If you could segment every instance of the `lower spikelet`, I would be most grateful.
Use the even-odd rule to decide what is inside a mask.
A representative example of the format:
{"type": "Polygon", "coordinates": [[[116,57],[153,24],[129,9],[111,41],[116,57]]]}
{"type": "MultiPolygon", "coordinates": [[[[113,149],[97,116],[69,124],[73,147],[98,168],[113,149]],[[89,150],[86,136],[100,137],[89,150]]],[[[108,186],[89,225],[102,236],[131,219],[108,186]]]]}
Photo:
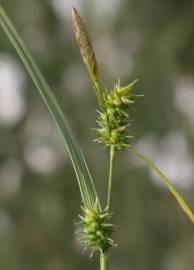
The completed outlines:
{"type": "Polygon", "coordinates": [[[111,237],[114,230],[115,230],[115,226],[114,225],[109,223],[110,218],[111,214],[108,214],[106,210],[102,211],[101,211],[96,207],[90,209],[86,208],[81,208],[83,209],[84,217],[80,216],[82,229],[81,231],[82,235],[82,240],[87,245],[85,246],[90,248],[92,252],[92,254],[98,252],[102,254],[104,254],[110,247],[115,246],[115,244],[111,237]]]}

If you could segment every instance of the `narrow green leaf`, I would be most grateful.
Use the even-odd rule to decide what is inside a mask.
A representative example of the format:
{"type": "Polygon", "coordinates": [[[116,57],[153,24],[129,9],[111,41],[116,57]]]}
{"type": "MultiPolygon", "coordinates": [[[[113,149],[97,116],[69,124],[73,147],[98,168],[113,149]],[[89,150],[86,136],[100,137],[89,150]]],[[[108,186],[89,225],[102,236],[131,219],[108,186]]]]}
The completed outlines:
{"type": "Polygon", "coordinates": [[[32,79],[44,101],[58,128],[61,134],[74,168],[78,182],[81,195],[84,205],[88,207],[92,207],[97,199],[99,205],[99,199],[95,187],[94,183],[82,154],[71,131],[69,126],[61,109],[47,82],[41,72],[23,41],[17,32],[1,5],[0,6],[0,24],[12,44],[17,52],[25,67],[32,79]]]}
{"type": "Polygon", "coordinates": [[[194,222],[194,216],[191,210],[188,205],[179,193],[171,183],[168,179],[155,164],[146,157],[145,156],[141,154],[136,151],[133,152],[142,160],[152,169],[153,169],[163,182],[167,187],[169,190],[173,195],[183,210],[192,222],[193,224],[194,222]]]}

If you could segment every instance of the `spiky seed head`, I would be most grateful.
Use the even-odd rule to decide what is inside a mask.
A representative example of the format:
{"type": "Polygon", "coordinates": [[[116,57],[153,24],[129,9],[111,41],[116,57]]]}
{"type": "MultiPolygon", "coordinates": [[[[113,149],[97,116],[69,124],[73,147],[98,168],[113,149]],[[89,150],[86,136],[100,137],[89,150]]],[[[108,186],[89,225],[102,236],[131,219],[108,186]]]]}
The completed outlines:
{"type": "Polygon", "coordinates": [[[102,211],[101,211],[96,207],[92,207],[94,208],[82,208],[83,210],[84,215],[81,219],[82,231],[82,240],[83,238],[87,248],[88,246],[92,251],[92,253],[98,252],[99,253],[103,253],[107,251],[110,247],[115,246],[114,242],[111,238],[113,231],[115,231],[115,226],[110,223],[109,223],[111,215],[106,210],[102,211]]]}
{"type": "Polygon", "coordinates": [[[73,25],[76,37],[84,63],[86,64],[88,71],[93,81],[96,82],[98,81],[98,67],[96,59],[92,45],[85,27],[83,22],[78,12],[75,8],[72,8],[72,17],[73,25]]]}
{"type": "Polygon", "coordinates": [[[129,107],[135,101],[134,99],[137,95],[132,94],[133,87],[137,80],[136,80],[126,86],[122,87],[119,81],[110,92],[103,94],[103,98],[105,110],[99,113],[98,121],[97,122],[99,126],[97,130],[98,133],[98,137],[97,141],[102,143],[109,147],[114,146],[118,150],[123,149],[130,144],[128,139],[132,137],[127,135],[127,128],[130,123],[128,112],[129,107]]]}

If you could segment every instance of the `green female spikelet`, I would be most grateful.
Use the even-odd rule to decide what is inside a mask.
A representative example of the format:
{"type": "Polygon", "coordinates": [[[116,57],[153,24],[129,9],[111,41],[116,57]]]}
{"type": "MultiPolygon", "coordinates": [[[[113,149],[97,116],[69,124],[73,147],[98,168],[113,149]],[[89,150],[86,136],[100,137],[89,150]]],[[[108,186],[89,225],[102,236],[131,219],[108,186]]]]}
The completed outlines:
{"type": "Polygon", "coordinates": [[[101,211],[96,207],[88,209],[89,208],[81,208],[83,209],[84,217],[80,216],[81,220],[82,230],[82,238],[87,247],[88,247],[92,250],[92,254],[96,252],[103,254],[108,251],[109,247],[115,246],[115,244],[111,237],[115,226],[109,223],[109,222],[111,215],[106,210],[102,211],[101,211]]]}
{"type": "Polygon", "coordinates": [[[132,94],[133,87],[137,80],[124,87],[121,87],[120,83],[117,84],[110,93],[103,93],[103,99],[105,110],[99,112],[98,122],[99,128],[97,129],[98,137],[97,141],[103,143],[109,147],[114,146],[118,150],[122,149],[129,145],[129,140],[132,136],[127,135],[127,128],[130,124],[128,113],[129,106],[136,101],[133,99],[139,95],[132,94]]]}

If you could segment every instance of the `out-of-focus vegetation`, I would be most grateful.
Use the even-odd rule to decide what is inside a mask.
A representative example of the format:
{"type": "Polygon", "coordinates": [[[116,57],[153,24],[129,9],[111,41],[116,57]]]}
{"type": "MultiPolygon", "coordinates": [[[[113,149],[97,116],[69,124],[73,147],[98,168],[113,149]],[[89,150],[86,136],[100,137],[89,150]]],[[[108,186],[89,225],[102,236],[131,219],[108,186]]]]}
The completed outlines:
{"type": "MultiPolygon", "coordinates": [[[[8,12],[47,77],[75,132],[95,176],[98,189],[103,197],[106,177],[107,152],[92,141],[95,136],[90,127],[95,127],[96,102],[89,79],[78,50],[74,37],[71,22],[71,5],[78,7],[85,21],[94,45],[104,85],[109,88],[120,78],[123,85],[138,77],[137,92],[144,94],[144,98],[139,99],[131,113],[133,119],[132,132],[135,136],[133,144],[155,161],[181,192],[194,209],[194,178],[194,77],[194,8],[193,1],[180,1],[176,0],[164,1],[159,0],[139,1],[135,0],[87,1],[44,0],[40,1],[24,0],[1,0],[2,4],[8,12]]],[[[74,224],[78,219],[80,199],[73,170],[54,124],[28,76],[6,37],[1,30],[0,35],[0,268],[7,270],[34,270],[91,269],[87,252],[83,253],[74,231],[74,224]]],[[[120,153],[117,159],[114,192],[114,223],[118,224],[118,230],[115,235],[116,240],[119,245],[113,252],[111,269],[119,269],[150,270],[155,269],[166,270],[177,269],[192,270],[194,265],[193,246],[194,241],[193,226],[183,214],[170,194],[153,174],[132,156],[130,150],[126,153],[120,153]]]]}

